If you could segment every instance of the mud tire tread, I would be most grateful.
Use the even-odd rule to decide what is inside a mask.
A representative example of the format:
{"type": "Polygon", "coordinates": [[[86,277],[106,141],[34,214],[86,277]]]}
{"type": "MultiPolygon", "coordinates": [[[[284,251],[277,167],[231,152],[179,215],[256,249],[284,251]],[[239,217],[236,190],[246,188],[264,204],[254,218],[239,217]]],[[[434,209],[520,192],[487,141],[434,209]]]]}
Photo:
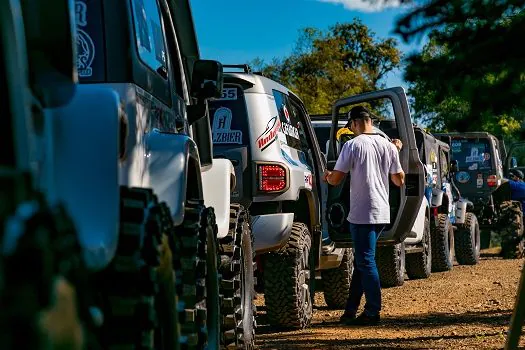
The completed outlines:
{"type": "MultiPolygon", "coordinates": [[[[411,279],[425,279],[431,276],[432,250],[432,246],[430,228],[430,224],[429,219],[425,216],[425,229],[424,233],[423,240],[427,240],[428,247],[426,253],[425,251],[421,252],[413,253],[406,255],[406,266],[405,266],[408,278],[411,279]]],[[[424,243],[422,241],[422,246],[424,243]]]]}
{"type": "Polygon", "coordinates": [[[451,237],[453,240],[454,235],[449,230],[453,230],[448,214],[438,214],[437,219],[437,225],[431,233],[432,259],[432,272],[442,272],[451,270],[453,266],[453,250],[454,242],[449,242],[451,237]]]}
{"type": "Polygon", "coordinates": [[[333,309],[343,309],[345,308],[350,289],[350,285],[354,267],[353,262],[353,252],[351,248],[347,248],[344,252],[343,258],[339,267],[331,269],[323,270],[321,271],[321,275],[323,286],[323,295],[328,308],[333,309]]]}
{"type": "Polygon", "coordinates": [[[457,262],[461,265],[475,265],[479,262],[480,256],[480,232],[478,220],[474,213],[466,213],[465,223],[460,225],[455,233],[454,244],[455,254],[457,262]],[[476,238],[478,242],[478,246],[476,246],[476,238]]]}
{"type": "Polygon", "coordinates": [[[279,251],[270,253],[266,256],[264,268],[265,294],[265,301],[268,318],[270,325],[282,328],[288,328],[303,329],[310,325],[313,313],[313,306],[311,300],[302,305],[299,299],[299,286],[298,270],[301,265],[301,259],[309,259],[303,255],[305,251],[310,255],[311,245],[311,237],[308,227],[302,223],[294,223],[292,227],[292,231],[288,242],[279,251]]]}
{"type": "Polygon", "coordinates": [[[500,231],[501,241],[501,256],[505,259],[524,258],[524,240],[523,215],[521,205],[518,201],[505,201],[500,206],[500,217],[501,227],[500,231]]]}
{"type": "Polygon", "coordinates": [[[404,255],[404,242],[395,245],[381,246],[376,248],[376,262],[379,274],[381,286],[384,288],[401,286],[404,284],[405,260],[397,258],[399,254],[404,255]],[[399,253],[398,252],[401,248],[403,252],[399,253]]]}

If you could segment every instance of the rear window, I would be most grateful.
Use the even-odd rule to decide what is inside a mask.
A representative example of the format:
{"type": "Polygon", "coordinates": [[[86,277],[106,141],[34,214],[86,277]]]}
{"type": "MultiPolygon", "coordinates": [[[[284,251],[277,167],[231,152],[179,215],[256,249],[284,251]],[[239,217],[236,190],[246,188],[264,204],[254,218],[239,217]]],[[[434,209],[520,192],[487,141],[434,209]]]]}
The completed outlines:
{"type": "Polygon", "coordinates": [[[249,141],[247,113],[244,96],[242,88],[225,84],[221,98],[213,100],[209,102],[209,112],[211,119],[212,138],[214,145],[248,145],[249,141]]]}
{"type": "Polygon", "coordinates": [[[489,140],[484,139],[453,138],[451,145],[452,159],[457,160],[459,168],[459,170],[465,171],[486,170],[491,170],[493,167],[493,160],[489,140]]]}

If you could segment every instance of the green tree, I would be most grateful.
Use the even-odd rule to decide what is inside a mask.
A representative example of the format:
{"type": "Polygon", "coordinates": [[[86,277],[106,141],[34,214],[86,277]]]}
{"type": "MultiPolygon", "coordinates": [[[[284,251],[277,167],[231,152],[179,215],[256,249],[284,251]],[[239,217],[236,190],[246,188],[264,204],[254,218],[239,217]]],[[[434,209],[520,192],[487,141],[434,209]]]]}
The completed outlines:
{"type": "MultiPolygon", "coordinates": [[[[471,118],[471,103],[462,96],[458,95],[446,96],[440,96],[436,91],[436,87],[430,82],[419,76],[413,76],[408,73],[405,77],[410,84],[409,93],[413,100],[411,104],[414,112],[414,116],[416,120],[428,126],[430,130],[439,132],[460,130],[465,131],[477,131],[482,130],[511,139],[520,128],[519,115],[515,109],[513,116],[505,113],[496,115],[491,111],[482,111],[477,117],[477,122],[473,122],[471,118]]],[[[445,45],[439,45],[431,33],[429,42],[424,47],[419,55],[423,63],[430,61],[440,56],[448,55],[448,47],[445,45]]],[[[408,66],[407,70],[410,71],[412,67],[408,66]]]]}
{"type": "Polygon", "coordinates": [[[328,113],[334,101],[339,98],[368,91],[375,90],[383,86],[381,82],[387,73],[399,66],[401,57],[395,39],[377,39],[374,33],[358,19],[354,19],[351,23],[338,23],[331,27],[325,32],[315,28],[306,28],[301,31],[293,52],[285,58],[275,59],[267,65],[260,59],[253,60],[250,64],[270,78],[280,82],[300,96],[310,113],[328,113]]]}
{"type": "Polygon", "coordinates": [[[512,136],[523,121],[525,106],[525,47],[522,43],[525,30],[525,2],[516,0],[432,0],[416,2],[415,8],[397,22],[396,31],[407,42],[430,32],[431,47],[408,58],[405,79],[415,84],[411,90],[416,101],[415,108],[420,117],[426,116],[435,127],[447,128],[462,131],[481,127],[489,131],[505,133],[512,136]]]}

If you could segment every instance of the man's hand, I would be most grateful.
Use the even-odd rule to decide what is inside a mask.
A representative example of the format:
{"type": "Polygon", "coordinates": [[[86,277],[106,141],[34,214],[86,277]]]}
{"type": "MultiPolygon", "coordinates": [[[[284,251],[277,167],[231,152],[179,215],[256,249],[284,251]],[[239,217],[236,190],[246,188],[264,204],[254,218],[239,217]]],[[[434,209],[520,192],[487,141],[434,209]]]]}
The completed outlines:
{"type": "Polygon", "coordinates": [[[402,141],[398,139],[392,139],[393,140],[391,142],[395,145],[399,152],[402,149],[403,145],[402,141]]]}
{"type": "Polygon", "coordinates": [[[327,177],[328,179],[328,177],[331,173],[331,171],[327,170],[325,170],[325,171],[322,178],[323,182],[328,183],[327,177]]]}

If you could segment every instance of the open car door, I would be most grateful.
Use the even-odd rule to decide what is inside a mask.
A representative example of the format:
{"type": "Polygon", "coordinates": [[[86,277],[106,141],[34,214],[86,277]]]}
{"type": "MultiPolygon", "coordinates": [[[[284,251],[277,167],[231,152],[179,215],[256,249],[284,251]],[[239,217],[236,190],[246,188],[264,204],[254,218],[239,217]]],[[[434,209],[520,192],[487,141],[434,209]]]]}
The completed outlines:
{"type": "MultiPolygon", "coordinates": [[[[333,170],[337,160],[340,147],[337,147],[336,133],[338,129],[341,111],[347,111],[355,105],[365,105],[384,118],[384,124],[388,125],[387,129],[380,128],[391,138],[399,138],[403,143],[403,147],[400,153],[400,161],[406,176],[405,185],[400,188],[391,183],[390,190],[391,223],[387,227],[379,239],[379,244],[392,244],[402,242],[409,234],[414,223],[424,196],[424,169],[419,157],[407,99],[403,88],[395,87],[354,96],[338,100],[332,107],[332,121],[327,158],[327,169],[333,170]]],[[[337,186],[329,186],[326,213],[330,236],[337,246],[348,247],[352,245],[347,218],[351,198],[349,188],[351,174],[347,174],[343,182],[337,186]]]]}
{"type": "Polygon", "coordinates": [[[525,173],[525,142],[518,142],[512,144],[509,149],[505,160],[504,169],[504,176],[507,177],[509,176],[508,171],[511,169],[518,169],[525,173]]]}

